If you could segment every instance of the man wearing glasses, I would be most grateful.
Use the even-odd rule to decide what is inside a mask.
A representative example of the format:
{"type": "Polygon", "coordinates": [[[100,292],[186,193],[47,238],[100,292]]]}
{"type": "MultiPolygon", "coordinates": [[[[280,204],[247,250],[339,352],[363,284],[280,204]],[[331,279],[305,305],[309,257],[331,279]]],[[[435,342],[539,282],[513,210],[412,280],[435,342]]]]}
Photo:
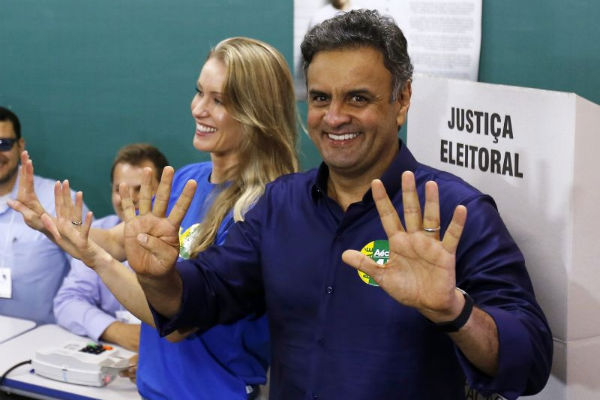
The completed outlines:
{"type": "MultiPolygon", "coordinates": [[[[52,300],[69,268],[69,257],[58,247],[39,232],[29,228],[25,223],[21,214],[11,209],[7,204],[7,200],[17,198],[19,158],[25,147],[25,141],[21,136],[21,127],[18,117],[7,108],[0,107],[0,314],[34,321],[39,324],[54,322],[52,307],[52,300]]],[[[50,214],[54,214],[54,181],[42,177],[34,176],[34,186],[42,204],[50,214]]]]}

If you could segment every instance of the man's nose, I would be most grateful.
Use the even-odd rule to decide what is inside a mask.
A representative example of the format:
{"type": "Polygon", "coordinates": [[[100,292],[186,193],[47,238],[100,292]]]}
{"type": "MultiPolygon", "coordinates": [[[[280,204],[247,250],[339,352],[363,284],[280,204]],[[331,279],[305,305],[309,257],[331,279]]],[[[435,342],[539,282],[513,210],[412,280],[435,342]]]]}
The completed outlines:
{"type": "Polygon", "coordinates": [[[330,127],[335,128],[347,123],[351,122],[351,117],[346,111],[343,102],[332,102],[329,107],[324,117],[324,122],[330,127]]]}

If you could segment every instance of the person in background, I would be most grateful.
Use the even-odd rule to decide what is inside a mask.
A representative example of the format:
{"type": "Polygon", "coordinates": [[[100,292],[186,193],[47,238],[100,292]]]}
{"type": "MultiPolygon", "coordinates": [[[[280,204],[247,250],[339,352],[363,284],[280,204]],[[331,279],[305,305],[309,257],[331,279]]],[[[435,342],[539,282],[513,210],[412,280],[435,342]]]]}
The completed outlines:
{"type": "MultiPolygon", "coordinates": [[[[267,184],[282,175],[297,171],[297,118],[292,78],[284,57],[270,45],[250,38],[236,37],[223,40],[209,54],[196,83],[196,92],[191,103],[191,111],[195,124],[193,145],[197,150],[210,153],[211,161],[181,167],[173,177],[173,168],[165,168],[162,179],[170,184],[157,192],[154,202],[158,215],[174,214],[192,204],[177,222],[177,229],[169,239],[174,246],[175,254],[183,259],[193,258],[212,245],[220,246],[225,242],[229,229],[241,221],[262,195],[267,184]],[[179,197],[188,201],[185,207],[175,202],[179,197]]],[[[146,298],[134,273],[121,267],[117,260],[125,256],[124,244],[129,234],[122,223],[111,230],[90,230],[89,215],[82,227],[73,225],[71,220],[80,221],[82,214],[81,206],[75,207],[66,196],[68,185],[64,185],[62,198],[57,198],[57,220],[39,212],[34,196],[23,196],[11,205],[27,215],[30,226],[38,228],[42,218],[47,226],[41,230],[51,230],[58,243],[95,270],[123,305],[142,320],[137,381],[139,392],[145,399],[255,399],[259,394],[259,385],[266,382],[266,370],[270,360],[268,324],[263,312],[251,313],[238,320],[196,332],[190,330],[169,336],[173,343],[157,335],[146,298]]],[[[147,212],[151,199],[149,187],[151,175],[147,173],[139,203],[141,212],[147,212]]],[[[136,211],[123,184],[120,193],[129,207],[124,213],[126,218],[136,211]]],[[[23,193],[32,194],[32,188],[23,188],[23,193]]]]}
{"type": "MultiPolygon", "coordinates": [[[[138,351],[140,331],[140,321],[124,309],[95,272],[77,259],[72,259],[70,272],[64,280],[54,299],[54,312],[57,323],[73,333],[83,336],[87,336],[96,341],[100,340],[116,344],[132,351],[138,351]]],[[[117,154],[112,165],[110,178],[112,191],[111,198],[115,214],[94,221],[93,227],[103,229],[113,228],[123,220],[123,213],[119,191],[120,184],[125,182],[130,190],[135,205],[136,205],[142,181],[143,169],[147,167],[152,170],[152,192],[155,192],[163,170],[168,164],[166,157],[154,146],[142,143],[135,143],[121,148],[117,154]]]]}
{"type": "Polygon", "coordinates": [[[466,384],[486,396],[497,392],[510,400],[542,390],[549,376],[552,362],[552,336],[543,312],[536,301],[523,256],[501,219],[493,199],[452,175],[419,163],[398,136],[398,129],[405,123],[410,103],[412,69],[405,37],[392,19],[371,10],[353,10],[320,23],[307,33],[301,46],[307,79],[308,97],[307,128],[324,161],[318,169],[282,177],[267,187],[263,196],[241,221],[231,227],[225,244],[207,249],[191,260],[176,260],[177,247],[167,239],[176,231],[182,210],[174,209],[166,219],[147,202],[137,217],[130,206],[125,221],[127,257],[151,305],[157,328],[161,334],[194,328],[203,330],[266,310],[269,318],[273,352],[270,389],[270,399],[449,399],[464,400],[466,384]]]}
{"type": "MultiPolygon", "coordinates": [[[[19,179],[18,175],[20,154],[25,150],[25,140],[22,136],[20,121],[16,114],[7,108],[0,106],[0,314],[30,320],[39,324],[53,323],[55,319],[52,310],[52,300],[69,269],[70,257],[44,235],[27,227],[21,214],[9,208],[8,202],[18,196],[19,179]]],[[[39,196],[40,205],[50,212],[54,212],[54,181],[38,176],[31,175],[29,184],[34,187],[39,196]]]]}

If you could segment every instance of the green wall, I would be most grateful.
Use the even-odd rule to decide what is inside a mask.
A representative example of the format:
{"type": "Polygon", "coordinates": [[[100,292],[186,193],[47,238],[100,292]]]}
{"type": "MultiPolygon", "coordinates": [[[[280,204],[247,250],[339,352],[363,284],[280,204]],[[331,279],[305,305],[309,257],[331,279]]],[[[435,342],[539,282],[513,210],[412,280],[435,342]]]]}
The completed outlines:
{"type": "MultiPolygon", "coordinates": [[[[188,110],[197,75],[209,48],[225,37],[240,35],[266,40],[282,51],[289,63],[292,59],[293,4],[291,0],[52,0],[2,0],[0,15],[0,105],[9,106],[20,116],[27,145],[39,174],[55,178],[70,178],[73,187],[84,190],[86,203],[99,217],[110,212],[109,168],[116,149],[128,143],[142,141],[150,142],[161,148],[175,167],[206,158],[191,147],[194,123],[188,110]]],[[[480,81],[574,92],[600,104],[600,9],[599,0],[484,0],[480,81]]],[[[302,134],[301,159],[305,168],[315,165],[319,159],[306,135],[302,134]]],[[[304,102],[298,106],[303,120],[307,109],[304,102]]]]}
{"type": "Polygon", "coordinates": [[[600,104],[600,0],[483,0],[483,29],[479,81],[572,92],[600,104]]]}
{"type": "Polygon", "coordinates": [[[53,178],[70,178],[73,187],[83,190],[86,203],[99,217],[111,212],[109,170],[115,153],[122,145],[142,141],[153,143],[164,151],[172,165],[178,167],[190,162],[208,159],[206,154],[200,154],[192,146],[194,124],[189,108],[198,74],[209,49],[223,38],[240,35],[253,37],[269,42],[282,51],[288,61],[292,59],[292,3],[278,0],[56,0],[2,0],[0,10],[0,104],[11,108],[20,116],[27,145],[35,164],[36,173],[53,178]]]}

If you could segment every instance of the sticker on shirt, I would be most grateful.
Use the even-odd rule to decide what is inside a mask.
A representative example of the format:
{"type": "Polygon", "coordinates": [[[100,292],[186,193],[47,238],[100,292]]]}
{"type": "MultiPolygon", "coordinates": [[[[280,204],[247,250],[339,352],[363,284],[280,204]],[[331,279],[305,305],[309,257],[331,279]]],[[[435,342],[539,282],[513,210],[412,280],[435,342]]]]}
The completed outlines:
{"type": "MultiPolygon", "coordinates": [[[[389,256],[389,244],[387,240],[375,240],[367,244],[361,249],[361,253],[369,257],[374,260],[378,264],[382,265],[388,262],[389,256]]],[[[369,275],[363,272],[358,270],[358,274],[362,281],[370,285],[375,286],[379,286],[369,275]]]]}
{"type": "Polygon", "coordinates": [[[12,284],[11,269],[4,267],[0,267],[0,298],[5,298],[9,299],[12,298],[12,284]]]}
{"type": "Polygon", "coordinates": [[[197,223],[192,225],[183,231],[181,227],[179,233],[180,251],[179,256],[184,259],[189,259],[193,249],[192,250],[193,240],[194,234],[198,228],[200,224],[197,223]]]}

